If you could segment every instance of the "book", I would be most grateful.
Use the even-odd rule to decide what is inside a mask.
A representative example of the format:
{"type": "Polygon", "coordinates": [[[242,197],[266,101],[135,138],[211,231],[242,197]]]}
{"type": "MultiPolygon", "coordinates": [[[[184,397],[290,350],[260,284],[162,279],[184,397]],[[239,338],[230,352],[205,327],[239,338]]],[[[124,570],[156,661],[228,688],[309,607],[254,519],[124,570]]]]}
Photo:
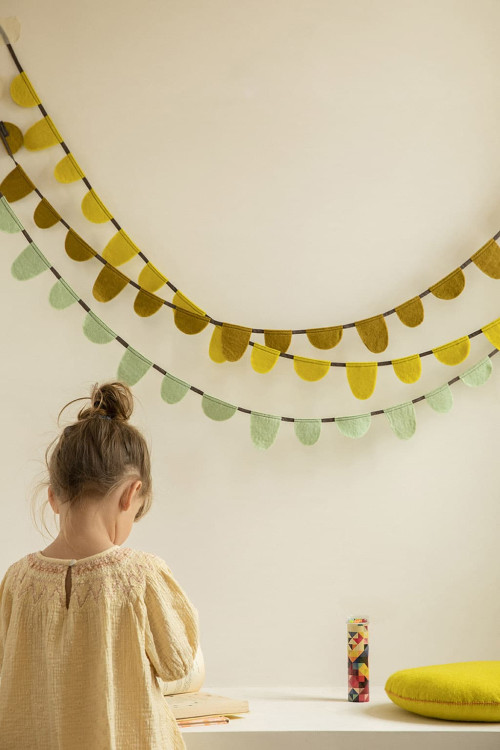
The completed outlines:
{"type": "Polygon", "coordinates": [[[204,717],[216,715],[237,714],[249,712],[249,705],[247,700],[230,698],[213,694],[206,692],[198,692],[164,696],[173,714],[176,719],[186,719],[196,717],[204,717]]]}
{"type": "Polygon", "coordinates": [[[205,665],[201,647],[199,644],[190,672],[184,677],[176,681],[166,682],[158,678],[162,693],[177,720],[209,717],[249,712],[249,706],[247,700],[234,699],[205,692],[200,692],[205,679],[205,665]]]}
{"type": "Polygon", "coordinates": [[[204,726],[208,726],[221,724],[225,724],[229,723],[230,719],[229,717],[221,715],[212,715],[214,716],[200,717],[196,717],[184,719],[178,719],[177,723],[179,727],[204,726]]]}
{"type": "Polygon", "coordinates": [[[201,645],[199,645],[195,655],[193,665],[190,671],[186,676],[175,681],[168,682],[158,679],[163,695],[173,695],[181,693],[198,692],[202,686],[205,678],[205,665],[201,645]]]}

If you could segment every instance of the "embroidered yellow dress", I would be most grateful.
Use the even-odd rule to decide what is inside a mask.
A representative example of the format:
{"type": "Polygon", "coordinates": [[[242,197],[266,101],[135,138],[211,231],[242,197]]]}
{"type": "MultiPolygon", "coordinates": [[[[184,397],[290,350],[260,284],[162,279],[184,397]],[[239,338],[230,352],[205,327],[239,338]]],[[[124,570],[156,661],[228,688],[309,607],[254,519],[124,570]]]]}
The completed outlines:
{"type": "Polygon", "coordinates": [[[115,545],[108,550],[76,561],[46,557],[39,552],[30,553],[9,567],[0,585],[0,748],[7,750],[185,750],[185,745],[175,719],[161,692],[157,677],[165,681],[177,680],[190,672],[198,646],[198,614],[163,559],[151,553],[115,545]]]}

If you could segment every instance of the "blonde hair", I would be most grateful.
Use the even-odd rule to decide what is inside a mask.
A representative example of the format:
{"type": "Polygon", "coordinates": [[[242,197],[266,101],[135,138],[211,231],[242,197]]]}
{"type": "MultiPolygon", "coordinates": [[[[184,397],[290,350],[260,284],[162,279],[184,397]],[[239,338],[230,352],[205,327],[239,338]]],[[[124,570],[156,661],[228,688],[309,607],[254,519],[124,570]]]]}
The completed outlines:
{"type": "MultiPolygon", "coordinates": [[[[143,483],[138,497],[144,497],[144,502],[134,520],[139,520],[149,511],[152,501],[152,484],[149,449],[143,436],[138,429],[128,422],[133,410],[133,395],[128,386],[120,381],[101,384],[94,383],[90,396],[90,405],[81,409],[78,414],[77,421],[69,425],[50,443],[45,452],[45,463],[48,475],[37,484],[35,495],[32,499],[32,509],[40,490],[51,486],[59,502],[68,503],[73,509],[81,505],[91,496],[105,499],[128,477],[137,476],[143,483]]],[[[89,398],[84,396],[69,402],[59,411],[58,422],[63,411],[72,403],[89,398]]],[[[46,530],[44,511],[50,500],[46,499],[42,507],[42,520],[46,530]]]]}

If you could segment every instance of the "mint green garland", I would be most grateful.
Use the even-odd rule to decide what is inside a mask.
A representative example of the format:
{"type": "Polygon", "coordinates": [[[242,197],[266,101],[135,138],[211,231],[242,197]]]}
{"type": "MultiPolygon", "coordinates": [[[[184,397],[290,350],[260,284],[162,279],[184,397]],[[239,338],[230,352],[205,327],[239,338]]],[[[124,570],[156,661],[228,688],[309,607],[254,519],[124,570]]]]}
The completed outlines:
{"type": "MultiPolygon", "coordinates": [[[[83,301],[49,262],[31,239],[8,202],[0,196],[0,230],[11,234],[22,232],[31,241],[11,265],[12,276],[18,280],[28,280],[50,269],[58,278],[49,293],[49,302],[54,309],[62,310],[79,301],[87,311],[82,328],[85,335],[92,343],[105,344],[120,338],[83,301]]],[[[238,409],[250,413],[250,432],[253,443],[257,448],[267,449],[274,443],[281,424],[284,418],[241,408],[223,401],[200,391],[155,365],[164,374],[161,385],[161,398],[168,404],[178,403],[190,389],[202,394],[202,411],[212,420],[225,421],[231,418],[238,409]]],[[[117,378],[130,385],[135,385],[153,365],[151,361],[121,339],[126,348],[118,367],[117,378]]],[[[416,431],[416,416],[413,400],[383,410],[377,413],[384,413],[394,433],[401,439],[409,439],[416,431]]],[[[493,368],[491,357],[499,350],[495,350],[450,382],[454,383],[459,379],[467,386],[475,387],[483,384],[490,378],[493,368]]],[[[335,422],[342,435],[352,438],[359,438],[366,434],[371,424],[371,413],[328,419],[335,422]]],[[[314,445],[320,438],[322,419],[286,419],[293,422],[295,434],[303,445],[314,445]]],[[[415,400],[425,400],[434,411],[445,414],[452,408],[453,400],[449,382],[415,400]]]]}

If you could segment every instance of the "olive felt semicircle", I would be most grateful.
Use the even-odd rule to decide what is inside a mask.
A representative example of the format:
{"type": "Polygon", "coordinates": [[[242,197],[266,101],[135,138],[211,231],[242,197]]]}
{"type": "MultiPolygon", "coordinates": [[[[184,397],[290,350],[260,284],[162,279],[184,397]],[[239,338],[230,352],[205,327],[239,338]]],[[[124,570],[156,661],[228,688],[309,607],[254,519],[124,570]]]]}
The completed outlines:
{"type": "Polygon", "coordinates": [[[366,347],[373,353],[379,353],[385,350],[388,344],[388,329],[383,315],[378,315],[373,317],[356,322],[355,325],[359,335],[366,347]]]}
{"type": "Polygon", "coordinates": [[[174,322],[177,328],[186,334],[191,335],[197,334],[204,330],[209,323],[209,319],[201,308],[198,307],[181,292],[177,289],[172,301],[179,309],[174,309],[174,322]]]}
{"type": "Polygon", "coordinates": [[[306,330],[307,337],[311,344],[317,348],[325,350],[337,346],[341,341],[343,333],[343,326],[335,326],[333,327],[310,329],[306,330]]]}
{"type": "Polygon", "coordinates": [[[471,256],[472,260],[479,269],[484,273],[494,279],[500,279],[500,247],[494,239],[492,239],[471,256]]]}
{"type": "Polygon", "coordinates": [[[465,286],[465,276],[461,268],[458,268],[429,288],[433,295],[440,299],[447,300],[453,299],[460,295],[465,286]]]}
{"type": "Polygon", "coordinates": [[[421,324],[424,319],[424,309],[422,301],[420,297],[416,297],[396,307],[395,310],[398,317],[403,324],[409,327],[415,327],[421,324]]]}

